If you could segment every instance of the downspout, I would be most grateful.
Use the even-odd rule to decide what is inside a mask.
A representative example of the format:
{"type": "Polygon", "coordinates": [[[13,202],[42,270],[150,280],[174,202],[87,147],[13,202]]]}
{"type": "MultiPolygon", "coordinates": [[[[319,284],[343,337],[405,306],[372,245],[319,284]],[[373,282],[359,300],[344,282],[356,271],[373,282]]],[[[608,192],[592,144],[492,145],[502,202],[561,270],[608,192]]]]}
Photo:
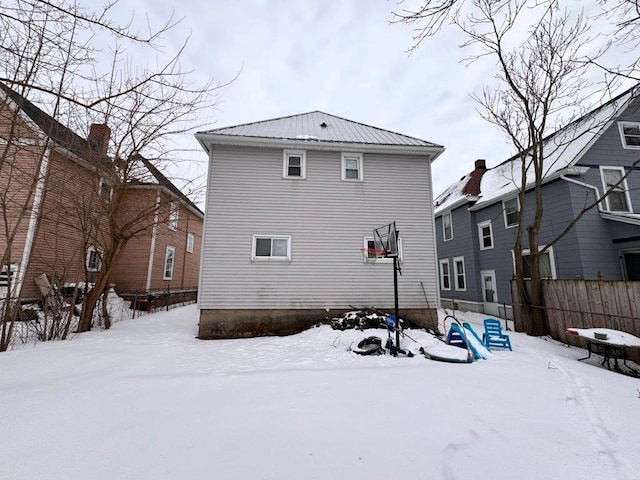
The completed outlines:
{"type": "Polygon", "coordinates": [[[43,197],[48,169],[50,153],[50,147],[48,147],[44,153],[40,166],[34,196],[23,252],[22,260],[19,267],[16,280],[13,286],[12,296],[17,297],[20,295],[26,274],[31,253],[33,246],[43,197]]]}
{"type": "Polygon", "coordinates": [[[155,248],[159,215],[161,197],[160,196],[160,189],[157,190],[156,204],[152,234],[149,259],[147,276],[146,285],[146,291],[149,292],[151,288],[151,283],[153,267],[153,263],[155,252],[155,248]]]}
{"type": "Polygon", "coordinates": [[[590,188],[594,190],[596,197],[598,211],[601,213],[604,211],[599,200],[601,198],[597,187],[593,185],[570,178],[564,175],[560,175],[559,179],[560,178],[568,182],[581,186],[585,188],[590,188]]]}

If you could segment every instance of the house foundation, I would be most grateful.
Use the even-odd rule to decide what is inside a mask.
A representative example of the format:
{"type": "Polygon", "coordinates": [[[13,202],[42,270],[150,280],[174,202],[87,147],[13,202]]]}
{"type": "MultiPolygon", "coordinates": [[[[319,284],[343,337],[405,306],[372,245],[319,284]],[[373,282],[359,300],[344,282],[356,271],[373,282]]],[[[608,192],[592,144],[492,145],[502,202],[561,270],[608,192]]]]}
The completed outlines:
{"type": "MultiPolygon", "coordinates": [[[[200,316],[198,339],[218,339],[247,338],[265,336],[282,336],[296,334],[315,325],[326,323],[352,309],[302,309],[201,309],[200,316]]],[[[433,331],[437,331],[438,318],[436,309],[400,309],[400,318],[406,320],[419,327],[433,331]]],[[[392,309],[385,309],[390,313],[392,313],[392,309]]]]}

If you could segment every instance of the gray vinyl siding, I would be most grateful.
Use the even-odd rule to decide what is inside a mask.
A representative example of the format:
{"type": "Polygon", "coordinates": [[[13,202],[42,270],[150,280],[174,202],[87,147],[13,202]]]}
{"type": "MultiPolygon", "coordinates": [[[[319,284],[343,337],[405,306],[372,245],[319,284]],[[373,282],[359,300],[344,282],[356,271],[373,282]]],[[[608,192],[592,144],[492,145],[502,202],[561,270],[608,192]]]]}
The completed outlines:
{"type": "Polygon", "coordinates": [[[367,305],[382,308],[393,307],[393,270],[390,264],[368,265],[362,261],[363,237],[371,237],[373,228],[395,220],[402,239],[404,260],[399,278],[399,299],[401,308],[423,308],[427,306],[420,282],[424,284],[431,308],[437,305],[437,284],[433,227],[430,167],[427,157],[363,154],[364,182],[341,181],[341,152],[306,150],[306,179],[282,179],[283,149],[215,146],[211,154],[199,305],[201,309],[344,308],[367,305]],[[257,234],[291,236],[291,262],[251,261],[252,237],[257,234]]]}

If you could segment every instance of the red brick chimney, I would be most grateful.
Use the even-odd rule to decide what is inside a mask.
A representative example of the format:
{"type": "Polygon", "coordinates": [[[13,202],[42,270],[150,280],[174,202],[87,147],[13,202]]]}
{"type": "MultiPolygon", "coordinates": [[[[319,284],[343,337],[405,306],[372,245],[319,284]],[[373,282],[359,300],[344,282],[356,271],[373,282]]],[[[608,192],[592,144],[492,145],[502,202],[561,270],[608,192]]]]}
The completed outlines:
{"type": "Polygon", "coordinates": [[[110,139],[111,133],[111,129],[105,124],[92,124],[90,128],[89,134],[87,139],[91,148],[97,152],[101,155],[105,155],[107,152],[108,146],[110,139]]]}
{"type": "Polygon", "coordinates": [[[482,177],[487,170],[486,165],[486,161],[483,159],[477,159],[474,164],[475,169],[471,174],[469,179],[462,192],[466,195],[476,196],[481,193],[480,186],[482,177]]]}

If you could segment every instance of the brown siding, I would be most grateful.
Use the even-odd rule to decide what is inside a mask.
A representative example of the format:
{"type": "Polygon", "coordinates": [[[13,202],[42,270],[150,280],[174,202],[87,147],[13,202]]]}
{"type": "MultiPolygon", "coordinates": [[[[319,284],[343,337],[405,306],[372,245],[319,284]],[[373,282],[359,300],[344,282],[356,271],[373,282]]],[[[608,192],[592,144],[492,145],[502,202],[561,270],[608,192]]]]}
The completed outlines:
{"type": "Polygon", "coordinates": [[[172,230],[168,225],[170,203],[171,199],[164,194],[161,203],[161,210],[160,219],[157,231],[156,246],[153,264],[152,289],[172,289],[197,288],[200,258],[200,248],[202,232],[202,219],[190,212],[184,205],[180,205],[177,230],[172,230]],[[173,275],[171,280],[164,280],[164,268],[167,246],[173,246],[175,251],[173,275]],[[195,234],[194,253],[186,253],[187,235],[190,231],[195,234]]]}
{"type": "Polygon", "coordinates": [[[101,239],[91,240],[96,231],[104,230],[105,217],[103,209],[107,208],[98,197],[99,175],[54,151],[51,157],[39,223],[28,270],[23,287],[23,296],[37,295],[38,291],[34,281],[35,276],[45,273],[61,283],[94,280],[89,272],[89,278],[85,278],[86,245],[101,243],[101,239]]]}
{"type": "MultiPolygon", "coordinates": [[[[197,288],[200,260],[200,248],[202,233],[202,219],[187,209],[184,205],[180,206],[178,217],[178,229],[172,230],[168,225],[170,206],[172,197],[162,191],[160,202],[152,269],[150,290],[157,291],[197,288]],[[173,276],[171,280],[163,280],[165,258],[167,246],[173,246],[175,250],[173,276]],[[195,233],[194,253],[186,253],[187,233],[195,233]]],[[[137,188],[127,192],[127,200],[129,215],[144,218],[141,223],[147,226],[130,240],[121,259],[120,259],[111,278],[120,292],[135,292],[146,291],[146,284],[153,229],[154,206],[156,202],[157,189],[153,187],[143,189],[137,188]]]]}
{"type": "Polygon", "coordinates": [[[138,226],[138,230],[133,237],[129,240],[121,257],[116,264],[110,280],[119,292],[138,292],[146,290],[146,282],[151,243],[156,195],[156,188],[136,189],[127,191],[124,197],[123,207],[121,215],[121,225],[130,225],[132,229],[138,226]]]}
{"type": "Polygon", "coordinates": [[[45,152],[45,148],[36,144],[37,136],[15,111],[9,108],[7,103],[0,101],[0,198],[2,199],[0,221],[0,247],[2,254],[6,252],[8,243],[12,243],[9,258],[9,262],[16,263],[21,262],[33,201],[33,194],[42,158],[45,152]],[[9,237],[13,238],[12,242],[7,242],[9,237]]]}

